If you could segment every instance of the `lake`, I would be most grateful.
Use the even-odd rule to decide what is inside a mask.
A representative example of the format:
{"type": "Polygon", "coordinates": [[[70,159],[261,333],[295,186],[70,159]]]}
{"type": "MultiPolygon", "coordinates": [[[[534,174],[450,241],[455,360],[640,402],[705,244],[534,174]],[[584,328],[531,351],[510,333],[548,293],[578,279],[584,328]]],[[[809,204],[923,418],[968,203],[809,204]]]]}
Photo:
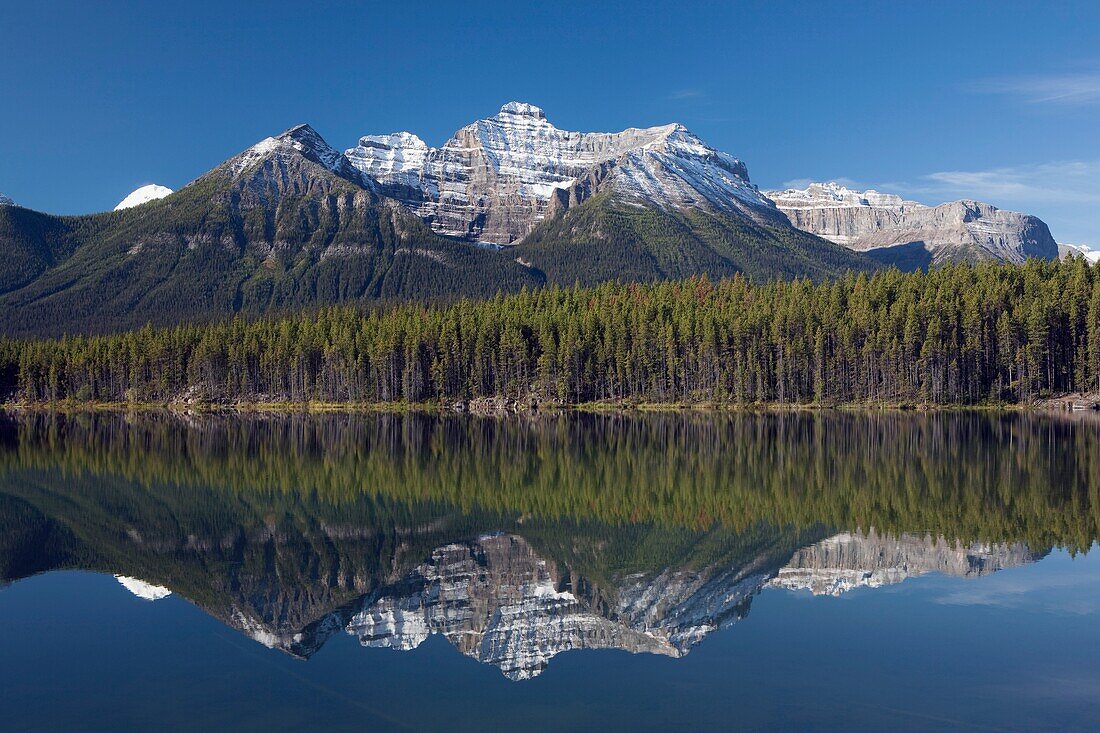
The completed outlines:
{"type": "Polygon", "coordinates": [[[1100,716],[1100,422],[1096,416],[989,412],[686,412],[575,413],[493,417],[420,414],[190,415],[165,412],[0,415],[0,714],[4,731],[559,730],[1095,730],[1100,716]]]}

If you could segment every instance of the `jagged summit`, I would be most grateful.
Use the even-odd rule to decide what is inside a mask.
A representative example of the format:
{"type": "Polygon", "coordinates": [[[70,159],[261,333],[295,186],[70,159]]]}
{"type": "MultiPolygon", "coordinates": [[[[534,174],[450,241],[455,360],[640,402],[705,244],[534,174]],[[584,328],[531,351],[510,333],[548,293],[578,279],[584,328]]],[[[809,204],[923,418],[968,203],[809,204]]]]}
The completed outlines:
{"type": "Polygon", "coordinates": [[[13,199],[1,193],[0,194],[0,206],[14,206],[16,205],[13,199]]]}
{"type": "Polygon", "coordinates": [[[512,101],[507,103],[502,106],[498,115],[505,115],[505,114],[529,117],[532,117],[536,119],[545,120],[546,116],[542,108],[525,102],[512,101]]]}
{"type": "Polygon", "coordinates": [[[851,190],[838,182],[811,183],[804,189],[789,188],[782,191],[770,191],[765,193],[782,209],[837,207],[875,207],[890,208],[902,211],[927,207],[917,202],[904,200],[901,196],[879,192],[873,189],[862,191],[851,190]]]}
{"type": "Polygon", "coordinates": [[[298,124],[277,135],[262,140],[228,161],[222,166],[227,167],[235,178],[253,170],[264,161],[277,161],[280,168],[284,170],[288,164],[293,166],[296,159],[303,158],[326,169],[333,174],[369,189],[375,189],[373,181],[363,176],[356,167],[352,165],[344,155],[327,143],[321,135],[308,124],[298,124]]]}
{"type": "Polygon", "coordinates": [[[941,537],[904,533],[894,536],[881,534],[872,529],[865,533],[841,533],[799,550],[768,584],[769,587],[810,591],[815,595],[839,595],[857,588],[877,588],[935,572],[961,578],[975,578],[1040,560],[1046,553],[1033,551],[1024,543],[964,543],[941,537]]]}
{"type": "Polygon", "coordinates": [[[131,192],[114,207],[115,211],[131,208],[156,200],[163,198],[173,193],[173,189],[156,184],[149,184],[140,187],[131,192]]]}
{"type": "Polygon", "coordinates": [[[749,181],[747,169],[740,160],[708,146],[679,123],[642,129],[630,128],[617,133],[564,131],[550,123],[541,107],[515,100],[502,106],[498,114],[466,125],[440,148],[428,147],[419,137],[407,132],[362,137],[358,146],[345,153],[354,166],[381,185],[385,193],[401,201],[440,234],[506,245],[520,240],[551,212],[578,203],[598,191],[610,191],[623,201],[666,208],[709,208],[755,219],[779,220],[779,214],[749,181]]]}
{"type": "Polygon", "coordinates": [[[810,183],[806,188],[764,192],[795,227],[855,250],[872,252],[877,259],[906,268],[939,264],[950,261],[991,259],[1019,263],[1031,256],[1054,260],[1058,255],[1058,247],[1045,224],[1035,216],[1000,209],[987,203],[966,199],[930,206],[873,190],[854,191],[834,182],[810,183]]]}

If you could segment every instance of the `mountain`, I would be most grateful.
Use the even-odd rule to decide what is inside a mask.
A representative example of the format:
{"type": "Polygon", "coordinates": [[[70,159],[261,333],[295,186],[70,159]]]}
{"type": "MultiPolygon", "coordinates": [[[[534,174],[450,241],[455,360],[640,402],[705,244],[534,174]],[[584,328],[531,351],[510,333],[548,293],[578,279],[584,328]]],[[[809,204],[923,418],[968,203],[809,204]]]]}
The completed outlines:
{"type": "Polygon", "coordinates": [[[968,200],[955,201],[932,207],[873,190],[854,191],[835,183],[811,183],[807,188],[765,192],[795,227],[871,256],[877,261],[910,269],[956,261],[992,260],[1019,263],[1030,257],[1053,259],[1058,258],[1058,248],[1045,223],[1033,216],[999,209],[989,204],[968,200]]]}
{"type": "Polygon", "coordinates": [[[1046,554],[1034,552],[1022,543],[980,543],[964,544],[926,535],[901,534],[893,537],[872,531],[865,534],[842,533],[797,551],[785,567],[769,582],[769,586],[795,590],[809,590],[815,595],[838,595],[859,587],[877,588],[935,572],[962,578],[980,577],[1007,568],[1034,562],[1046,554]]]}
{"type": "Polygon", "coordinates": [[[545,273],[551,281],[592,283],[607,279],[646,280],[680,277],[705,272],[716,277],[742,273],[758,278],[802,276],[831,277],[847,270],[867,270],[874,266],[867,260],[795,229],[750,181],[745,163],[706,144],[679,123],[614,133],[562,131],[550,123],[542,109],[527,103],[509,102],[495,116],[466,125],[440,148],[431,148],[410,132],[365,136],[346,154],[350,162],[439,233],[494,245],[515,245],[518,260],[545,273]]]}
{"type": "Polygon", "coordinates": [[[433,633],[516,680],[537,675],[557,653],[586,648],[617,648],[681,658],[711,634],[745,619],[760,589],[786,588],[834,594],[858,587],[874,587],[933,572],[971,579],[1040,559],[1054,545],[1089,548],[1097,526],[1088,481],[1061,481],[1082,446],[1096,444],[1097,422],[1055,415],[934,413],[926,415],[827,413],[693,415],[684,413],[548,415],[507,419],[419,413],[396,414],[60,413],[30,411],[0,418],[0,585],[51,570],[78,569],[126,577],[128,591],[153,598],[169,591],[261,643],[305,659],[344,631],[371,648],[412,649],[433,633]],[[918,502],[896,488],[898,471],[906,471],[922,489],[918,502]],[[932,464],[909,449],[916,444],[948,457],[932,464]],[[893,530],[857,531],[886,522],[893,530]]]}
{"type": "Polygon", "coordinates": [[[607,280],[640,281],[681,278],[701,273],[716,277],[729,277],[740,273],[758,281],[779,278],[809,277],[818,280],[834,278],[848,271],[863,272],[875,269],[877,264],[863,255],[798,230],[785,223],[755,220],[708,208],[687,207],[670,209],[639,205],[620,196],[618,189],[602,190],[537,225],[525,239],[513,248],[519,261],[541,271],[550,281],[591,285],[607,280]]]}
{"type": "Polygon", "coordinates": [[[1087,245],[1081,244],[1067,244],[1059,243],[1058,248],[1060,257],[1065,258],[1072,256],[1078,256],[1083,257],[1091,263],[1095,263],[1100,262],[1100,250],[1097,250],[1087,245]]]}
{"type": "Polygon", "coordinates": [[[379,196],[374,185],[306,124],[261,141],[169,196],[132,208],[89,216],[57,217],[12,207],[0,207],[0,247],[10,255],[0,262],[0,323],[7,334],[54,334],[77,331],[95,332],[216,317],[238,312],[251,314],[358,299],[427,298],[454,295],[488,296],[497,291],[542,284],[542,275],[502,255],[438,236],[397,203],[379,196]]]}
{"type": "Polygon", "coordinates": [[[567,285],[615,280],[646,281],[706,274],[714,278],[742,274],[754,279],[808,277],[820,280],[878,267],[870,258],[797,229],[750,181],[744,163],[711,147],[679,124],[609,133],[559,131],[534,105],[512,102],[493,117],[467,125],[437,150],[410,133],[364,136],[345,156],[306,124],[260,141],[172,194],[164,187],[146,186],[129,195],[112,213],[60,217],[13,207],[0,209],[0,335],[33,335],[99,332],[217,318],[239,313],[249,316],[341,302],[480,297],[551,283],[567,285]]]}
{"type": "Polygon", "coordinates": [[[15,202],[9,197],[1,193],[0,194],[0,206],[16,206],[15,202]]]}
{"type": "Polygon", "coordinates": [[[409,132],[362,136],[358,146],[345,152],[353,165],[380,183],[390,195],[410,207],[439,233],[496,244],[510,244],[521,240],[545,217],[585,194],[596,176],[605,188],[613,186],[625,201],[664,208],[709,207],[761,220],[778,221],[774,206],[750,183],[744,163],[709,146],[679,124],[611,133],[562,131],[550,123],[542,109],[527,103],[509,102],[495,116],[466,125],[440,148],[430,148],[417,136],[409,132]]]}
{"type": "Polygon", "coordinates": [[[730,566],[720,562],[697,571],[685,567],[665,569],[656,574],[634,575],[620,579],[600,597],[582,578],[573,576],[570,568],[543,557],[521,535],[495,534],[436,548],[427,561],[416,567],[402,581],[382,590],[376,599],[368,598],[346,624],[346,631],[358,637],[363,646],[407,651],[416,648],[432,634],[441,634],[462,653],[497,667],[511,680],[531,679],[541,673],[555,655],[575,649],[616,649],[681,658],[709,633],[743,619],[753,598],[781,560],[765,553],[730,566]]]}
{"type": "Polygon", "coordinates": [[[155,200],[163,198],[173,193],[172,189],[167,187],[155,184],[150,184],[138,188],[125,197],[114,209],[115,211],[134,207],[155,200]]]}

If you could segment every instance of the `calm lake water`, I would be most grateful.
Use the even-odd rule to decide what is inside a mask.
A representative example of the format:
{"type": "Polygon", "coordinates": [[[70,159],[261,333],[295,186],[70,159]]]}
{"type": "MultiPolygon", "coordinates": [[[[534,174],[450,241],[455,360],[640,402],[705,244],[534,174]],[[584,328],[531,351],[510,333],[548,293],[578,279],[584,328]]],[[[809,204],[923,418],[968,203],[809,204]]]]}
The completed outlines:
{"type": "Polygon", "coordinates": [[[485,418],[418,415],[208,416],[141,414],[0,416],[0,728],[5,731],[560,730],[1096,730],[1100,719],[1100,469],[1100,422],[1095,417],[983,413],[826,413],[707,414],[694,412],[485,418]]]}

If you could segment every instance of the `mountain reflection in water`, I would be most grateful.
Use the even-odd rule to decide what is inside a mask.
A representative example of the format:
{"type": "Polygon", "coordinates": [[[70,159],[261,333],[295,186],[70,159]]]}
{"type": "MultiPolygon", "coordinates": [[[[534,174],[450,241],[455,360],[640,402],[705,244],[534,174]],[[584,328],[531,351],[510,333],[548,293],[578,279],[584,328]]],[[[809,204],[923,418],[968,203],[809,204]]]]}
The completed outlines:
{"type": "Polygon", "coordinates": [[[807,414],[572,415],[490,419],[421,415],[223,416],[30,414],[0,422],[0,582],[63,568],[113,573],[128,590],[150,601],[174,592],[264,645],[307,659],[335,634],[352,633],[363,645],[410,651],[434,633],[515,681],[537,676],[558,653],[575,649],[611,648],[681,657],[709,634],[744,619],[756,594],[769,587],[836,595],[857,587],[876,588],[930,572],[973,578],[1038,560],[1055,546],[1084,551],[1097,537],[1098,424],[1089,418],[965,413],[860,415],[826,412],[807,414]]]}

